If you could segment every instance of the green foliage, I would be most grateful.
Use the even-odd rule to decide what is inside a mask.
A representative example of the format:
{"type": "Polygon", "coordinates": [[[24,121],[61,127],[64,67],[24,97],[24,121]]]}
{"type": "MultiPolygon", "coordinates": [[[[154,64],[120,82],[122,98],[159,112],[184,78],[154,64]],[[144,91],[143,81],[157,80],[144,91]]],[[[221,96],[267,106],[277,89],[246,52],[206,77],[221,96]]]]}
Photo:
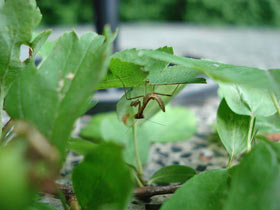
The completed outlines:
{"type": "MultiPolygon", "coordinates": [[[[121,21],[183,21],[188,23],[211,24],[251,25],[262,25],[279,26],[280,14],[279,9],[280,7],[279,0],[268,0],[264,1],[260,0],[249,0],[245,1],[227,0],[228,1],[220,0],[159,0],[155,1],[143,0],[121,0],[119,11],[121,21]]],[[[51,25],[60,24],[76,24],[91,23],[95,18],[95,11],[91,0],[72,0],[68,1],[62,0],[50,0],[48,1],[38,0],[38,4],[44,16],[43,24],[51,25]]]]}
{"type": "Polygon", "coordinates": [[[280,133],[280,117],[277,113],[277,115],[275,115],[267,117],[258,117],[256,121],[256,127],[258,134],[267,134],[280,133]]]}
{"type": "Polygon", "coordinates": [[[192,177],[196,174],[196,171],[194,169],[187,166],[179,165],[170,165],[172,166],[167,166],[162,168],[155,173],[151,176],[148,183],[163,183],[167,184],[172,183],[183,183],[192,177]]]}
{"type": "MultiPolygon", "coordinates": [[[[3,110],[2,104],[5,99],[5,109],[12,118],[3,128],[3,132],[0,136],[0,208],[8,210],[54,209],[35,198],[38,192],[55,193],[57,186],[55,182],[67,149],[84,156],[84,161],[74,168],[72,179],[75,194],[82,209],[125,209],[132,195],[135,181],[139,187],[152,183],[170,183],[185,182],[181,188],[163,205],[162,209],[225,209],[260,209],[277,210],[279,205],[280,161],[280,147],[278,143],[269,142],[257,134],[279,133],[279,91],[280,73],[279,69],[265,71],[261,69],[230,65],[209,61],[191,59],[173,55],[173,48],[165,47],[154,50],[143,50],[131,49],[111,55],[111,48],[115,35],[106,30],[104,36],[88,33],[78,38],[75,32],[66,33],[52,44],[46,41],[51,32],[44,31],[32,37],[32,31],[42,18],[34,0],[24,0],[20,2],[13,0],[0,0],[0,50],[0,114],[3,110]],[[227,169],[212,170],[196,175],[194,170],[188,167],[176,165],[163,168],[156,172],[147,183],[143,177],[142,163],[146,163],[150,144],[157,142],[173,142],[187,139],[196,132],[196,120],[194,114],[182,107],[164,107],[187,83],[205,83],[205,78],[199,78],[200,74],[208,76],[220,84],[220,95],[222,99],[217,115],[217,128],[220,138],[231,156],[227,169]],[[84,139],[71,137],[74,121],[97,102],[91,100],[95,89],[118,87],[131,87],[118,103],[116,113],[101,114],[94,117],[81,133],[84,139]],[[30,46],[30,57],[23,62],[19,61],[20,44],[30,46]],[[235,167],[229,168],[233,157],[240,154],[247,145],[247,153],[235,167]],[[43,60],[37,68],[33,62],[37,53],[43,56],[43,60]]],[[[217,6],[216,1],[203,1],[213,8],[217,6]]],[[[167,4],[172,5],[170,0],[161,0],[167,4]]],[[[251,7],[254,1],[249,0],[251,7]]]]}
{"type": "Polygon", "coordinates": [[[228,176],[227,171],[223,169],[213,170],[201,173],[193,177],[189,180],[179,189],[175,192],[173,196],[169,200],[165,202],[161,210],[170,210],[174,209],[179,210],[186,210],[184,209],[193,210],[197,210],[202,209],[213,210],[222,209],[224,202],[227,198],[228,180],[228,176]]]}
{"type": "Polygon", "coordinates": [[[259,0],[249,0],[245,1],[239,0],[229,0],[225,1],[221,0],[187,0],[187,9],[184,18],[186,21],[207,24],[223,24],[246,25],[272,25],[279,26],[280,14],[279,9],[280,7],[279,0],[269,0],[265,1],[259,0]]]}
{"type": "Polygon", "coordinates": [[[90,0],[50,0],[46,1],[42,0],[37,0],[39,6],[44,18],[42,23],[46,25],[69,24],[88,23],[93,21],[93,15],[94,17],[92,1],[90,0]]]}
{"type": "Polygon", "coordinates": [[[133,187],[133,183],[132,176],[128,167],[123,161],[121,147],[112,143],[105,143],[98,146],[85,156],[85,160],[75,168],[73,172],[73,187],[81,207],[85,210],[100,209],[111,209],[120,210],[125,209],[129,200],[130,199],[133,187]]]}
{"type": "Polygon", "coordinates": [[[234,170],[231,184],[231,188],[229,192],[228,199],[224,209],[227,210],[240,209],[238,208],[246,209],[271,210],[275,210],[279,208],[279,200],[278,200],[280,181],[280,176],[279,153],[275,151],[273,147],[279,148],[279,144],[271,143],[261,142],[253,148],[251,152],[244,157],[241,161],[240,165],[234,170]]]}
{"type": "Polygon", "coordinates": [[[219,86],[224,97],[227,103],[232,110],[236,113],[241,115],[256,116],[256,117],[261,116],[269,116],[273,115],[276,111],[275,107],[271,98],[270,92],[264,89],[260,89],[247,87],[238,85],[231,85],[219,83],[219,86]]]}
{"type": "Polygon", "coordinates": [[[246,141],[248,137],[249,124],[250,118],[249,116],[239,115],[232,111],[229,107],[224,99],[223,99],[218,109],[217,116],[217,131],[221,140],[223,143],[231,159],[235,156],[238,155],[246,149],[246,141]]]}
{"type": "Polygon", "coordinates": [[[85,112],[93,93],[97,87],[98,83],[106,73],[111,45],[110,41],[104,43],[104,37],[91,33],[85,34],[79,39],[75,33],[71,32],[63,35],[57,42],[51,53],[38,69],[33,64],[34,60],[29,62],[16,81],[10,91],[5,104],[8,114],[16,119],[24,119],[36,125],[42,133],[48,137],[60,150],[63,154],[65,151],[65,146],[73,127],[75,120],[85,112]]]}
{"type": "Polygon", "coordinates": [[[3,98],[7,93],[10,87],[16,78],[17,75],[24,69],[25,65],[21,62],[19,58],[21,45],[31,45],[32,31],[39,23],[41,19],[41,15],[39,10],[36,6],[36,0],[25,1],[21,1],[11,0],[8,1],[0,0],[0,29],[1,27],[0,36],[0,89],[0,93],[1,97],[0,104],[1,110],[3,105],[3,98]]]}
{"type": "MultiPolygon", "coordinates": [[[[141,162],[145,163],[147,160],[149,149],[149,145],[154,142],[168,142],[185,140],[192,136],[196,131],[196,120],[194,114],[185,108],[181,107],[171,107],[167,106],[166,113],[160,112],[140,126],[137,127],[137,140],[139,143],[139,147],[141,162]],[[180,121],[180,123],[176,122],[180,121]]],[[[124,145],[124,156],[126,161],[131,164],[136,165],[135,152],[133,142],[133,135],[132,130],[123,124],[117,117],[116,113],[109,113],[107,114],[99,114],[93,117],[87,126],[81,131],[80,135],[84,138],[97,142],[101,140],[106,141],[112,141],[124,145]]]]}

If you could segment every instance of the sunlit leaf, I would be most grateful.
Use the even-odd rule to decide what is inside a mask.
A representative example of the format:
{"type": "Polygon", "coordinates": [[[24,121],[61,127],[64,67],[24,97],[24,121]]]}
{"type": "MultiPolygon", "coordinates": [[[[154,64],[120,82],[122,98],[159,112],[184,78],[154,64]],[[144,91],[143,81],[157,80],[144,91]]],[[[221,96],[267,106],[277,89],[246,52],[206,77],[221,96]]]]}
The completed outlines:
{"type": "Polygon", "coordinates": [[[83,113],[90,102],[90,100],[99,82],[105,74],[107,69],[111,47],[111,42],[104,42],[104,37],[93,33],[84,34],[79,40],[75,32],[66,33],[57,41],[55,46],[47,58],[41,64],[38,70],[31,62],[24,70],[14,84],[10,91],[6,101],[6,110],[12,118],[19,119],[24,119],[32,123],[55,145],[64,153],[66,144],[73,127],[75,120],[83,113]]]}
{"type": "Polygon", "coordinates": [[[220,104],[217,114],[217,131],[221,140],[229,154],[230,158],[232,158],[237,155],[238,155],[246,149],[246,144],[248,135],[250,118],[249,116],[241,115],[239,115],[232,111],[228,106],[225,100],[223,99],[220,104]]]}
{"type": "Polygon", "coordinates": [[[0,76],[1,94],[6,95],[9,88],[25,65],[20,60],[20,46],[24,44],[25,45],[29,45],[32,37],[32,31],[39,23],[41,19],[41,14],[39,9],[37,8],[35,0],[24,1],[10,0],[0,0],[0,44],[0,76]]]}
{"type": "Polygon", "coordinates": [[[276,111],[274,104],[271,98],[271,93],[267,90],[263,89],[259,89],[246,86],[234,85],[219,83],[219,86],[221,90],[223,96],[227,102],[228,106],[236,113],[241,115],[258,116],[269,116],[273,115],[276,111]]]}

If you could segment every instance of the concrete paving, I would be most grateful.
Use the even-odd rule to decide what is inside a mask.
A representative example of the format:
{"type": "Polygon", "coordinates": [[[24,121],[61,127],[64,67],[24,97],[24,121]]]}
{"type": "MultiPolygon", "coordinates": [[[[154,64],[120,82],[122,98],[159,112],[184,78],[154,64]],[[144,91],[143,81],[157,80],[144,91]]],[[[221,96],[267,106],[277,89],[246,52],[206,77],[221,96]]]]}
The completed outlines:
{"type": "MultiPolygon", "coordinates": [[[[144,48],[153,49],[167,45],[169,46],[173,46],[176,54],[180,55],[214,60],[230,64],[243,65],[257,67],[266,69],[271,68],[280,68],[280,29],[258,28],[214,27],[189,25],[185,24],[160,23],[138,24],[124,24],[120,25],[119,38],[119,45],[120,49],[135,48],[144,48]]],[[[75,27],[55,27],[51,36],[52,41],[64,32],[75,29],[79,35],[89,31],[94,31],[93,26],[79,26],[75,27]]]]}

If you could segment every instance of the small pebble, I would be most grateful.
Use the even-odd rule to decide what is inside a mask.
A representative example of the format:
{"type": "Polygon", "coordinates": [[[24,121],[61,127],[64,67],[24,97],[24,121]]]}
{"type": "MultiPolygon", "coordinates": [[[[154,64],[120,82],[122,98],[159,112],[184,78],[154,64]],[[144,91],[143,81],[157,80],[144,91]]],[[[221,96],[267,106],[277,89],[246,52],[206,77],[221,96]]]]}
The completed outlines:
{"type": "Polygon", "coordinates": [[[173,145],[171,148],[172,152],[181,152],[182,150],[182,148],[178,146],[173,145]]]}
{"type": "Polygon", "coordinates": [[[196,168],[196,170],[201,172],[202,171],[206,170],[207,166],[205,165],[201,165],[199,164],[196,168]]]}
{"type": "Polygon", "coordinates": [[[164,165],[165,167],[165,165],[162,160],[158,160],[155,162],[159,165],[163,167],[164,165]]]}
{"type": "Polygon", "coordinates": [[[185,153],[180,156],[182,158],[187,158],[191,156],[192,155],[189,151],[188,153],[185,153]]]}

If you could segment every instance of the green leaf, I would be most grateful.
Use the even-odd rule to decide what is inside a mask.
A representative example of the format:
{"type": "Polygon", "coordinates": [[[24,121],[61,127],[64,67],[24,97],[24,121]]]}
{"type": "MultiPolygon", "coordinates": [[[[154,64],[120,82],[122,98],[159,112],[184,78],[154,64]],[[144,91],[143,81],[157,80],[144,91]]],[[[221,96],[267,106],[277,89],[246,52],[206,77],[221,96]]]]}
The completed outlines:
{"type": "Polygon", "coordinates": [[[67,143],[67,144],[66,148],[71,151],[81,155],[85,155],[89,153],[92,149],[96,148],[97,145],[89,141],[83,139],[75,138],[70,138],[67,143]]]}
{"type": "Polygon", "coordinates": [[[53,144],[57,146],[62,154],[64,154],[66,143],[71,133],[75,121],[85,110],[99,82],[104,76],[106,72],[109,60],[109,56],[111,51],[111,42],[104,42],[104,37],[93,33],[89,33],[85,34],[79,39],[74,31],[70,33],[66,33],[57,41],[55,46],[50,54],[41,64],[38,70],[31,62],[21,74],[14,84],[10,91],[5,104],[7,111],[12,118],[19,119],[24,119],[35,125],[53,144]]]}
{"type": "Polygon", "coordinates": [[[33,50],[32,56],[35,57],[43,45],[44,45],[52,31],[50,30],[46,30],[44,31],[39,34],[32,40],[31,45],[31,46],[33,50]]]}
{"type": "Polygon", "coordinates": [[[121,210],[125,209],[132,193],[133,187],[133,181],[130,170],[123,160],[122,155],[122,148],[112,143],[105,143],[100,145],[87,154],[83,162],[74,168],[73,175],[73,187],[79,203],[84,210],[101,209],[112,209],[121,210]]]}
{"type": "Polygon", "coordinates": [[[224,209],[227,210],[245,209],[248,210],[274,210],[279,209],[280,177],[280,169],[276,154],[270,145],[264,142],[260,142],[259,144],[254,147],[250,153],[246,154],[246,156],[242,159],[240,164],[234,171],[232,179],[230,192],[224,209]]]}
{"type": "Polygon", "coordinates": [[[280,69],[271,69],[267,71],[267,74],[270,80],[270,83],[273,85],[274,89],[273,89],[275,94],[279,97],[277,98],[280,98],[280,69]]]}
{"type": "Polygon", "coordinates": [[[267,75],[266,71],[259,69],[250,67],[229,65],[211,61],[205,60],[201,60],[188,58],[180,56],[177,56],[163,52],[157,51],[147,50],[143,50],[139,52],[144,56],[148,56],[152,58],[168,62],[175,64],[184,66],[195,71],[203,73],[218,82],[221,82],[235,84],[241,84],[251,86],[251,87],[262,88],[273,90],[274,88],[270,80],[267,75]]]}
{"type": "MultiPolygon", "coordinates": [[[[149,151],[149,145],[153,142],[165,142],[185,140],[193,135],[196,131],[196,120],[194,114],[185,108],[179,107],[167,107],[165,114],[161,112],[154,116],[151,120],[146,122],[142,125],[137,127],[136,132],[141,161],[142,163],[146,163],[149,151]]],[[[94,116],[86,127],[82,129],[80,134],[83,138],[90,139],[95,142],[102,140],[107,141],[112,141],[124,145],[124,156],[126,161],[132,165],[136,165],[135,153],[134,149],[132,128],[126,127],[122,122],[117,119],[116,113],[108,113],[104,114],[99,114],[94,116]]]]}
{"type": "Polygon", "coordinates": [[[152,176],[149,181],[149,183],[167,183],[165,184],[172,183],[183,183],[192,177],[196,174],[196,171],[194,169],[187,166],[179,165],[172,165],[170,166],[169,166],[162,168],[152,175],[152,176]]]}
{"type": "Polygon", "coordinates": [[[271,98],[270,92],[268,90],[262,89],[253,88],[246,86],[232,85],[220,83],[219,84],[222,94],[227,102],[227,103],[232,110],[236,113],[241,115],[258,116],[269,116],[273,115],[276,111],[275,107],[271,98]]]}
{"type": "Polygon", "coordinates": [[[184,66],[177,65],[175,66],[171,66],[167,67],[163,70],[157,71],[151,71],[148,76],[147,79],[148,79],[150,84],[159,85],[160,85],[166,84],[164,85],[172,84],[179,84],[202,83],[206,83],[206,80],[203,78],[197,78],[200,74],[199,72],[184,66]]]}
{"type": "Polygon", "coordinates": [[[41,14],[39,10],[36,5],[36,0],[24,0],[20,1],[14,0],[0,0],[0,44],[0,76],[1,94],[7,95],[6,94],[9,88],[16,78],[20,71],[24,68],[24,64],[19,60],[20,54],[20,46],[23,44],[28,45],[32,37],[32,31],[39,23],[41,19],[41,14]]]}
{"type": "MultiPolygon", "coordinates": [[[[151,84],[175,84],[198,83],[205,83],[205,79],[201,78],[196,78],[200,73],[192,69],[187,68],[183,66],[178,66],[168,67],[169,62],[167,62],[151,58],[147,56],[142,56],[141,50],[134,49],[130,49],[115,53],[112,57],[110,65],[110,71],[109,73],[99,88],[103,88],[122,87],[124,83],[125,87],[136,87],[144,85],[144,81],[148,81],[150,85],[151,84]]],[[[173,54],[173,49],[170,47],[163,47],[154,51],[159,51],[168,53],[173,54]]]]}
{"type": "Polygon", "coordinates": [[[227,197],[227,193],[228,185],[227,183],[228,179],[227,171],[223,169],[217,170],[212,170],[201,173],[193,177],[181,186],[168,201],[167,200],[161,208],[161,210],[195,210],[215,210],[222,209],[224,202],[227,197]]]}
{"type": "Polygon", "coordinates": [[[0,172],[1,170],[0,177],[0,205],[1,209],[10,210],[21,209],[28,205],[32,201],[33,191],[29,185],[28,172],[28,163],[24,159],[25,154],[26,146],[23,142],[18,141],[13,144],[10,144],[6,147],[0,148],[0,172]]]}
{"type": "Polygon", "coordinates": [[[264,117],[258,117],[256,121],[256,127],[258,134],[265,134],[280,133],[280,116],[278,115],[272,115],[274,116],[264,117]]]}
{"type": "Polygon", "coordinates": [[[139,127],[139,132],[145,132],[149,136],[150,142],[154,143],[157,142],[172,142],[185,140],[189,138],[195,134],[197,130],[197,120],[194,113],[185,107],[175,106],[166,106],[166,112],[161,112],[161,111],[154,116],[149,120],[139,127]]]}
{"type": "MultiPolygon", "coordinates": [[[[133,136],[132,129],[127,127],[117,119],[117,116],[115,112],[110,112],[112,113],[100,114],[94,116],[86,127],[81,130],[80,136],[89,139],[94,139],[95,142],[99,140],[108,141],[113,141],[124,146],[124,157],[126,162],[133,165],[136,165],[135,150],[134,151],[133,136]]],[[[149,151],[149,146],[150,144],[149,137],[146,133],[141,131],[137,128],[137,136],[138,146],[140,154],[140,158],[142,163],[146,163],[149,151]]]]}
{"type": "Polygon", "coordinates": [[[229,154],[230,158],[232,158],[237,155],[238,155],[246,149],[246,145],[248,134],[250,121],[250,117],[249,116],[239,115],[233,112],[228,106],[225,100],[226,99],[223,99],[220,104],[217,114],[217,131],[221,140],[229,154]]]}

